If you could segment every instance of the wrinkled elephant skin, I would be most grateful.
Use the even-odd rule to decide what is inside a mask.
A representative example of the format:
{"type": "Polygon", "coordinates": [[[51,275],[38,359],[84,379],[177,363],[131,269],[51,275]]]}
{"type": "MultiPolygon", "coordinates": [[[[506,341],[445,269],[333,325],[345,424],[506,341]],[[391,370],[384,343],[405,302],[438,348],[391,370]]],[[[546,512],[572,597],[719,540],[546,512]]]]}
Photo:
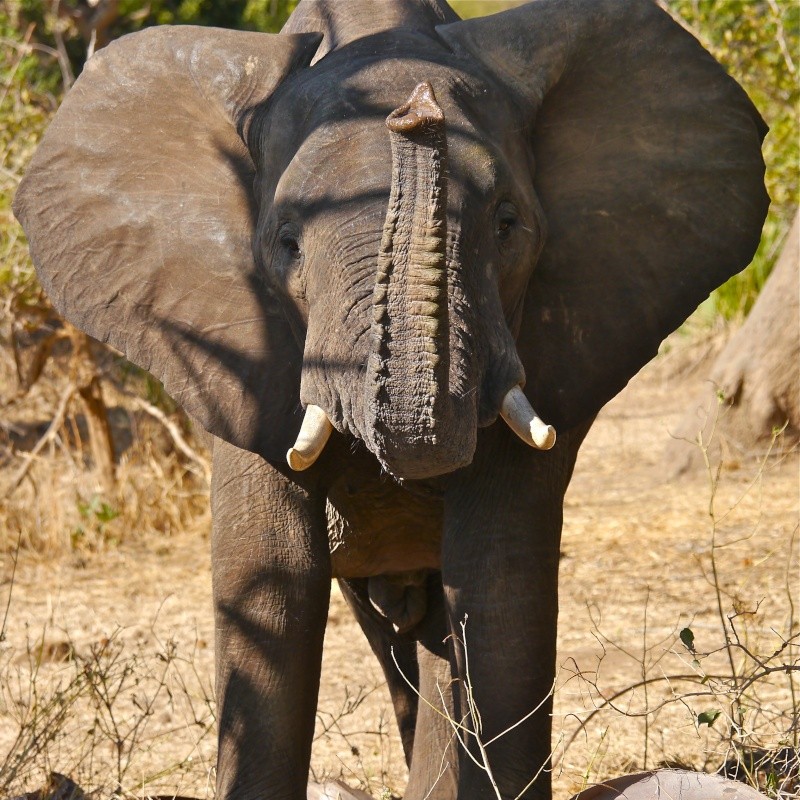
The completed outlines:
{"type": "Polygon", "coordinates": [[[42,283],[60,313],[158,377],[192,417],[213,436],[213,554],[219,740],[217,798],[302,798],[306,791],[331,577],[337,577],[387,676],[410,770],[407,798],[475,800],[496,796],[483,768],[468,700],[480,711],[483,749],[502,797],[551,798],[549,762],[556,633],[558,560],[563,500],[581,442],[597,413],[657,351],[659,344],[717,286],[746,265],[757,247],[767,204],[760,146],[766,127],[745,94],[693,37],[650,0],[541,0],[482,19],[461,21],[443,0],[302,0],[280,35],[179,26],[147,29],[112,43],[90,58],[44,137],[14,200],[42,283]],[[429,703],[464,721],[467,752],[455,742],[451,725],[429,703]]]}

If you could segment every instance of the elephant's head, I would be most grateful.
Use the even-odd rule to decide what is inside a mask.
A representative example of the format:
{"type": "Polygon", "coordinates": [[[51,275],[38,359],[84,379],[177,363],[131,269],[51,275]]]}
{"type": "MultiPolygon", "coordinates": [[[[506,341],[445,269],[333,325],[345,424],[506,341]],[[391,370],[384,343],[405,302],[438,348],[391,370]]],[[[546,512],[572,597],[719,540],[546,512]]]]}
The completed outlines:
{"type": "Polygon", "coordinates": [[[360,439],[397,478],[422,478],[449,472],[471,462],[478,430],[502,413],[533,445],[548,447],[553,438],[517,386],[556,428],[566,430],[594,415],[657,350],[659,344],[717,284],[746,265],[755,250],[767,204],[760,147],[765,127],[743,92],[693,38],[648,0],[544,0],[482,20],[462,22],[441,2],[377,4],[369,17],[321,0],[304,0],[283,33],[271,35],[183,27],[148,30],[116,42],[92,58],[50,128],[15,199],[44,286],[65,316],[161,378],[168,390],[213,434],[277,461],[293,445],[293,466],[308,466],[331,427],[360,439]],[[381,8],[400,27],[382,33],[381,8]],[[304,408],[311,409],[298,440],[304,408]]]}
{"type": "MultiPolygon", "coordinates": [[[[527,284],[543,241],[543,217],[531,182],[529,154],[512,132],[521,122],[508,101],[469,62],[461,63],[432,40],[413,41],[418,58],[363,58],[375,46],[365,38],[286,81],[248,132],[249,148],[257,160],[259,209],[254,249],[259,270],[282,297],[304,357],[299,389],[302,406],[325,410],[317,415],[323,435],[328,423],[363,440],[391,473],[404,478],[425,477],[454,470],[470,462],[479,426],[493,422],[508,392],[524,381],[525,374],[515,346],[527,284]]],[[[289,459],[304,467],[302,447],[289,459]]]]}

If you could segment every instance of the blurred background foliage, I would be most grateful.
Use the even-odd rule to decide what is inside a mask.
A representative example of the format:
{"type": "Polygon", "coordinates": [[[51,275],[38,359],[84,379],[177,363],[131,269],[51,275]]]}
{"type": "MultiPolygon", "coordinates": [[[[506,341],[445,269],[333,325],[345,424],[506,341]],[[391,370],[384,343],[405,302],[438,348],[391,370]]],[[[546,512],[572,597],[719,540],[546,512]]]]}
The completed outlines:
{"type": "Polygon", "coordinates": [[[69,88],[89,54],[115,38],[151,25],[186,23],[278,32],[298,0],[60,0],[1,0],[0,5],[0,303],[7,307],[40,308],[47,304],[37,284],[23,234],[11,211],[11,201],[22,174],[48,121],[57,108],[64,91],[69,88]]]}
{"type": "MultiPolygon", "coordinates": [[[[0,299],[11,294],[25,302],[41,302],[23,236],[10,211],[11,197],[49,117],[90,53],[117,36],[154,24],[199,24],[268,31],[279,31],[298,0],[33,0],[5,0],[0,6],[0,289],[0,299]]],[[[800,198],[800,139],[798,135],[800,36],[800,4],[795,0],[661,0],[664,5],[689,28],[747,90],[771,128],[765,144],[768,186],[773,203],[758,252],[751,266],[716,292],[704,309],[711,317],[736,318],[746,314],[769,274],[800,198]]],[[[520,0],[455,0],[452,4],[462,16],[477,16],[520,4],[520,0]]]]}
{"type": "Polygon", "coordinates": [[[759,248],[750,266],[715,292],[708,306],[709,313],[730,319],[740,317],[749,311],[775,263],[800,200],[800,13],[800,3],[795,0],[667,0],[667,6],[718,59],[746,90],[771,129],[764,142],[764,155],[767,166],[766,182],[772,202],[759,248]]]}

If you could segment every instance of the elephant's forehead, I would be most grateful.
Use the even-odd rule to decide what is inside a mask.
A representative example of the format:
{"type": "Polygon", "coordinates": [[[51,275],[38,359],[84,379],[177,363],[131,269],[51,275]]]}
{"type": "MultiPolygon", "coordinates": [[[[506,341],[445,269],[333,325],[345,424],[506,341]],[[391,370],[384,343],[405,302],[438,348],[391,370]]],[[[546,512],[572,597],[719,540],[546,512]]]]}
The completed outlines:
{"type": "Polygon", "coordinates": [[[349,61],[342,55],[337,58],[326,57],[320,64],[301,73],[279,95],[271,113],[273,120],[292,131],[306,158],[315,151],[328,156],[338,151],[340,158],[349,150],[362,162],[390,164],[389,134],[384,121],[391,112],[405,103],[414,88],[422,81],[430,82],[444,114],[451,160],[456,171],[461,164],[476,178],[483,177],[482,183],[490,183],[494,175],[498,140],[504,137],[502,127],[511,120],[500,94],[480,77],[446,61],[442,52],[436,48],[424,52],[418,57],[364,57],[349,61]]]}
{"type": "MultiPolygon", "coordinates": [[[[279,193],[288,192],[310,201],[324,198],[340,202],[352,199],[387,199],[390,191],[392,172],[390,133],[385,124],[386,114],[334,115],[319,120],[293,143],[293,152],[281,176],[279,193]]],[[[447,123],[448,171],[450,191],[454,198],[462,188],[489,194],[496,186],[501,157],[493,141],[462,115],[458,121],[447,123]]]]}
{"type": "MultiPolygon", "coordinates": [[[[278,180],[276,200],[301,202],[305,205],[322,203],[326,205],[352,202],[366,207],[376,202],[385,206],[391,190],[392,160],[389,133],[382,119],[379,124],[366,126],[355,121],[337,121],[318,127],[301,143],[278,180]]],[[[498,156],[491,145],[469,131],[448,131],[448,191],[453,201],[461,194],[476,192],[486,195],[495,189],[498,172],[498,156]]]]}
{"type": "Polygon", "coordinates": [[[391,154],[387,136],[385,141],[378,141],[375,132],[357,124],[342,124],[321,125],[310,133],[301,143],[279,180],[276,199],[281,200],[297,199],[310,204],[327,201],[339,204],[350,201],[364,203],[370,199],[383,200],[389,195],[391,180],[391,154]]]}
{"type": "MultiPolygon", "coordinates": [[[[381,123],[390,112],[404,103],[416,85],[425,80],[431,84],[448,121],[463,117],[461,109],[464,97],[483,93],[495,95],[481,77],[468,71],[465,64],[456,63],[439,47],[431,47],[429,40],[425,40],[425,45],[416,56],[358,52],[357,47],[328,56],[316,65],[292,77],[288,93],[282,98],[289,101],[299,115],[312,124],[322,121],[354,117],[366,120],[373,118],[381,123]]],[[[413,49],[413,43],[408,43],[408,49],[413,49]]]]}

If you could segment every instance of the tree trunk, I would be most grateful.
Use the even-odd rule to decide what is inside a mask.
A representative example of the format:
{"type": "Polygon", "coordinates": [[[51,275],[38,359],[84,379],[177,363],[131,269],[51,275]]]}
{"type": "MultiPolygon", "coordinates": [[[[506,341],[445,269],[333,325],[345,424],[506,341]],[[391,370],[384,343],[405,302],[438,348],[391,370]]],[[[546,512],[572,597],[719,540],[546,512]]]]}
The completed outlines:
{"type": "Polygon", "coordinates": [[[67,329],[72,342],[72,358],[70,368],[73,382],[76,386],[84,408],[94,467],[99,482],[104,492],[109,493],[113,490],[116,480],[116,467],[112,432],[102,391],[100,376],[91,349],[89,336],[68,324],[67,329]]]}
{"type": "Polygon", "coordinates": [[[715,361],[703,392],[692,402],[667,449],[667,460],[674,476],[703,463],[699,440],[707,447],[712,463],[719,463],[720,459],[736,462],[749,452],[760,451],[771,442],[775,431],[784,429],[782,436],[792,442],[800,439],[800,210],[795,216],[777,264],[744,324],[730,340],[715,361]]]}

